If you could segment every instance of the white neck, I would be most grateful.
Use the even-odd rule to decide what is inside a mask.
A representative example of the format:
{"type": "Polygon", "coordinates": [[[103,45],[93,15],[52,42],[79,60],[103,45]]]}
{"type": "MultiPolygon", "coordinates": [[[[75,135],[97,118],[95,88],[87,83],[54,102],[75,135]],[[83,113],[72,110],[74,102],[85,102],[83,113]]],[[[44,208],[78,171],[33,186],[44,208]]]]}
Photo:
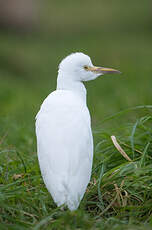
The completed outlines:
{"type": "Polygon", "coordinates": [[[73,92],[78,94],[84,102],[85,104],[86,102],[86,89],[83,83],[82,82],[71,79],[71,77],[66,75],[65,73],[66,77],[64,77],[64,73],[59,73],[57,79],[57,90],[68,90],[73,91],[73,92]]]}

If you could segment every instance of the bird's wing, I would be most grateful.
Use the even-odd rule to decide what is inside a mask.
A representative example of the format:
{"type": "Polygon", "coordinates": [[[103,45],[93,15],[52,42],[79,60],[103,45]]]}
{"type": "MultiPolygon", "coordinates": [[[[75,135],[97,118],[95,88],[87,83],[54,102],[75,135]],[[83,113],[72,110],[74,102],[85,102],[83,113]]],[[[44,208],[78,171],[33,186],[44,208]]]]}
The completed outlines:
{"type": "Polygon", "coordinates": [[[92,134],[90,124],[90,117],[89,112],[86,106],[80,103],[79,99],[71,94],[69,95],[63,92],[62,93],[62,97],[57,95],[50,95],[48,99],[43,104],[40,111],[37,116],[36,127],[38,154],[41,169],[44,180],[48,189],[57,203],[59,203],[60,199],[61,193],[64,193],[65,197],[70,200],[72,199],[75,200],[74,202],[78,203],[77,199],[81,200],[82,197],[86,189],[86,187],[90,179],[92,163],[93,153],[93,147],[92,134]],[[70,194],[72,198],[68,198],[68,194],[70,194]]]}

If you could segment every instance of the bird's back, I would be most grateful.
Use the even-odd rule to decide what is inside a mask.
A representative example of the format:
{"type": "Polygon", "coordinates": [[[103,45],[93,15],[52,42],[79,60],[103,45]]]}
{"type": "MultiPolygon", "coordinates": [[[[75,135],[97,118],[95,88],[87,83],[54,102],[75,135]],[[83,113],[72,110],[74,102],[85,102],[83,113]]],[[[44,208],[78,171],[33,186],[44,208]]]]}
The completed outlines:
{"type": "Polygon", "coordinates": [[[72,211],[78,207],[79,203],[83,196],[90,179],[92,163],[93,151],[92,134],[90,124],[90,116],[86,105],[77,94],[67,90],[56,90],[47,97],[43,103],[39,112],[37,115],[36,126],[37,144],[38,156],[41,170],[44,181],[55,202],[59,205],[66,204],[72,211]]]}

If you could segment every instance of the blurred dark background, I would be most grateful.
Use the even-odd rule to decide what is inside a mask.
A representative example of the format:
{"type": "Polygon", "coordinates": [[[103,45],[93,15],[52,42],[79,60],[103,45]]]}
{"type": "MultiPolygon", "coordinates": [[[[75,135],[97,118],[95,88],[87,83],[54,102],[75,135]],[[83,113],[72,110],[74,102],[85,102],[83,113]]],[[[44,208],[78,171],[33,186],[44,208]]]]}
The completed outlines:
{"type": "Polygon", "coordinates": [[[93,126],[100,124],[103,119],[112,114],[126,108],[141,105],[150,104],[152,96],[152,33],[152,14],[151,1],[147,0],[141,1],[137,0],[131,1],[113,0],[109,1],[105,0],[71,1],[72,0],[60,1],[16,0],[0,0],[0,113],[1,119],[12,119],[12,122],[17,122],[21,125],[30,125],[34,124],[34,117],[38,110],[43,100],[49,93],[55,89],[58,65],[64,57],[72,52],[80,51],[88,54],[91,58],[94,64],[118,69],[123,73],[122,75],[104,76],[95,81],[86,83],[88,91],[88,104],[93,120],[93,126]]]}

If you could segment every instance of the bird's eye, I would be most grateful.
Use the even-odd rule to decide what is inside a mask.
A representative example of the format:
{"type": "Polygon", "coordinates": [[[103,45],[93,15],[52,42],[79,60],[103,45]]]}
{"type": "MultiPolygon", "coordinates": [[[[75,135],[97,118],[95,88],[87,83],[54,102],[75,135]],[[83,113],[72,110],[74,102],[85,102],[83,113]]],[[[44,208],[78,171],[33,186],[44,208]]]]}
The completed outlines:
{"type": "Polygon", "coordinates": [[[88,66],[84,66],[85,71],[86,70],[89,70],[88,66]]]}

